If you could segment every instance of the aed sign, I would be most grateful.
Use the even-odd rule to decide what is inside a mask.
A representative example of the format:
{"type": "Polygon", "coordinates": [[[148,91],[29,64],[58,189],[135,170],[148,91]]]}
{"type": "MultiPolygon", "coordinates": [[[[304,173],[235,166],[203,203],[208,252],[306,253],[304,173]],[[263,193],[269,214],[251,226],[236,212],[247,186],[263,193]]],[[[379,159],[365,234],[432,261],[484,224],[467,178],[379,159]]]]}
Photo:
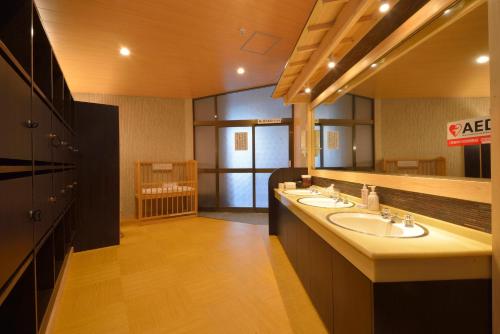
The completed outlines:
{"type": "Polygon", "coordinates": [[[463,146],[485,144],[491,142],[491,120],[490,116],[480,117],[481,118],[470,119],[447,123],[447,140],[448,146],[463,146]]]}

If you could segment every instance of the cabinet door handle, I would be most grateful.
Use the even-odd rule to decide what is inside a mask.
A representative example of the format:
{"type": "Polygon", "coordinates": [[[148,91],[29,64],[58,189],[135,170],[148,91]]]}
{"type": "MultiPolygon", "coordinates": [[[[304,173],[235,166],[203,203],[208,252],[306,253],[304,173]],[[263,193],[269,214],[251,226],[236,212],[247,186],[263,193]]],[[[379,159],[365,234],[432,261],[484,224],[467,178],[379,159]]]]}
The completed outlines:
{"type": "Polygon", "coordinates": [[[51,138],[51,143],[53,147],[57,147],[56,148],[61,146],[62,142],[57,134],[51,133],[49,136],[50,140],[51,138]]]}
{"type": "Polygon", "coordinates": [[[30,219],[34,222],[40,222],[42,220],[41,215],[41,210],[39,209],[35,209],[37,210],[30,210],[29,213],[30,219]]]}
{"type": "Polygon", "coordinates": [[[73,189],[74,187],[74,185],[72,184],[70,184],[68,185],[67,186],[68,189],[73,189]]]}
{"type": "Polygon", "coordinates": [[[35,121],[31,120],[27,120],[25,123],[25,126],[28,128],[32,128],[30,129],[37,128],[39,125],[39,123],[35,121]]]}
{"type": "Polygon", "coordinates": [[[67,146],[68,144],[68,142],[66,141],[62,141],[61,139],[60,144],[62,146],[67,146]]]}
{"type": "Polygon", "coordinates": [[[57,202],[57,198],[54,196],[50,196],[49,198],[49,202],[52,203],[53,203],[57,202]]]}

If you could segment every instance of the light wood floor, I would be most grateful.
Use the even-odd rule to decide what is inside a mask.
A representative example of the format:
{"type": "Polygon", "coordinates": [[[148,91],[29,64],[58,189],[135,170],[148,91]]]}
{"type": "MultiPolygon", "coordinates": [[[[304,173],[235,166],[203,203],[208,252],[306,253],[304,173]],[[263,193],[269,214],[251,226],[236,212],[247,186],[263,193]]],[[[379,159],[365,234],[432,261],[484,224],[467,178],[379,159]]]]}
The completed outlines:
{"type": "Polygon", "coordinates": [[[326,333],[325,329],[293,270],[276,238],[267,236],[267,227],[198,217],[159,221],[145,226],[130,224],[122,226],[123,237],[119,246],[72,254],[60,300],[56,306],[49,332],[56,334],[168,333],[326,333]]]}

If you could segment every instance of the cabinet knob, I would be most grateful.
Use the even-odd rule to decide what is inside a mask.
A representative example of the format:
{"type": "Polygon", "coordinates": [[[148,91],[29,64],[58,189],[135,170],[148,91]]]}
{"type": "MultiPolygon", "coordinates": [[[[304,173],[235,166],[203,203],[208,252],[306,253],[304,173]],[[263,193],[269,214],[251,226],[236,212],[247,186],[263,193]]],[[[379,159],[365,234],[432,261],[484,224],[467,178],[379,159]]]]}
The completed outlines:
{"type": "Polygon", "coordinates": [[[34,222],[40,222],[42,220],[41,215],[41,210],[39,209],[35,209],[37,210],[31,210],[29,211],[29,215],[30,219],[34,222]]]}
{"type": "Polygon", "coordinates": [[[68,185],[67,186],[68,189],[73,189],[74,187],[74,185],[72,184],[70,184],[68,185]]]}
{"type": "Polygon", "coordinates": [[[28,120],[25,122],[25,126],[28,128],[37,128],[39,125],[39,123],[32,120],[28,120]]]}
{"type": "Polygon", "coordinates": [[[49,202],[52,203],[53,203],[57,202],[57,198],[54,196],[50,196],[49,198],[49,202]]]}
{"type": "Polygon", "coordinates": [[[62,142],[57,134],[52,133],[48,135],[51,140],[51,142],[52,146],[57,148],[57,147],[61,146],[62,142]]]}

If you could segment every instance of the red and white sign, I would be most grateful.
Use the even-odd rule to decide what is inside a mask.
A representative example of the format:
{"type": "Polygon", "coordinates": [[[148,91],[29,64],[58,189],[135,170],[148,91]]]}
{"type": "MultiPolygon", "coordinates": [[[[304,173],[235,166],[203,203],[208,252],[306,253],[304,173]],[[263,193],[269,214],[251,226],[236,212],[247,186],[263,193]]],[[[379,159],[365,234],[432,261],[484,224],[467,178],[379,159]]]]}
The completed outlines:
{"type": "Polygon", "coordinates": [[[447,140],[448,146],[463,146],[485,144],[491,142],[491,118],[488,116],[477,118],[464,120],[448,123],[447,128],[447,140]]]}

